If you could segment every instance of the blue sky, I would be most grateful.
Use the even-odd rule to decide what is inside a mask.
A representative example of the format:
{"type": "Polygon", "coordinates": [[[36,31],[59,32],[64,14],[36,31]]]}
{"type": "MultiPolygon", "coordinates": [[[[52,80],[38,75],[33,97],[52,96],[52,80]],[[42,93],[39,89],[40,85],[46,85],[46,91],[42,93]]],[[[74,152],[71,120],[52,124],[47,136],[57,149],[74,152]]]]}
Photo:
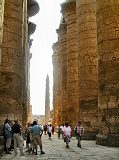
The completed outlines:
{"type": "Polygon", "coordinates": [[[40,12],[29,20],[37,24],[37,28],[35,33],[30,37],[34,39],[31,49],[32,57],[32,58],[30,62],[30,95],[31,99],[32,111],[33,114],[42,115],[45,113],[45,86],[46,76],[48,73],[50,80],[50,92],[51,100],[50,107],[52,110],[52,89],[53,83],[52,70],[52,53],[53,55],[52,45],[57,41],[57,37],[56,30],[59,26],[60,21],[61,17],[60,9],[60,3],[61,3],[65,0],[36,0],[39,2],[40,8],[40,12]]]}

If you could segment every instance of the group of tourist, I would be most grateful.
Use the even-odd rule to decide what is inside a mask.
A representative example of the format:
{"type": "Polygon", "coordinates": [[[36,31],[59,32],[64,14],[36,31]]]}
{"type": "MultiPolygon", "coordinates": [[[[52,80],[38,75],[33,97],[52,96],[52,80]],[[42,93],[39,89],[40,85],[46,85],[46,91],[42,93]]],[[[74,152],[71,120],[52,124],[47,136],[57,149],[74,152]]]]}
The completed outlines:
{"type": "MultiPolygon", "coordinates": [[[[51,141],[51,135],[54,134],[54,127],[50,124],[51,125],[46,125],[42,127],[41,125],[37,124],[37,121],[33,121],[33,123],[32,124],[28,123],[28,125],[25,130],[24,134],[26,135],[24,136],[23,135],[22,127],[19,123],[19,121],[18,119],[14,121],[14,125],[13,123],[11,123],[7,118],[4,123],[3,129],[5,142],[5,150],[6,154],[11,154],[10,150],[13,142],[13,146],[15,155],[16,157],[18,155],[17,148],[19,148],[20,152],[20,156],[25,155],[23,150],[24,140],[25,139],[26,139],[26,144],[27,152],[37,155],[38,145],[40,148],[41,154],[45,154],[42,147],[42,138],[43,130],[45,135],[46,135],[46,133],[51,141]],[[26,137],[26,138],[23,139],[23,137],[26,137]]],[[[58,140],[60,137],[61,134],[62,136],[62,138],[66,144],[66,148],[69,148],[69,144],[72,133],[71,127],[67,124],[69,123],[65,123],[65,126],[64,124],[60,126],[60,124],[57,128],[58,140]]],[[[81,122],[78,122],[74,129],[76,137],[78,141],[77,146],[80,147],[81,147],[81,137],[84,133],[84,129],[81,124],[81,122]]]]}
{"type": "Polygon", "coordinates": [[[5,144],[4,143],[4,148],[7,154],[11,154],[10,149],[11,151],[11,145],[12,141],[14,144],[14,149],[15,155],[16,157],[18,153],[17,151],[17,147],[19,147],[21,157],[23,154],[24,156],[23,147],[23,138],[21,134],[21,124],[20,126],[19,121],[18,119],[14,121],[14,125],[13,122],[12,124],[10,120],[6,119],[4,123],[3,129],[5,144]],[[13,138],[13,142],[12,140],[13,138]]]}
{"type": "MultiPolygon", "coordinates": [[[[60,125],[57,127],[58,139],[60,138],[60,135],[62,135],[62,137],[64,140],[65,143],[66,141],[66,148],[69,148],[69,144],[72,133],[71,127],[67,124],[69,123],[65,123],[65,126],[64,124],[60,126],[60,125]]],[[[79,121],[77,125],[76,125],[74,129],[75,135],[78,141],[77,146],[81,148],[81,137],[84,133],[84,129],[82,125],[81,126],[81,121],[79,121]]]]}
{"type": "MultiPolygon", "coordinates": [[[[19,155],[18,154],[17,149],[18,147],[20,151],[20,156],[25,155],[23,151],[23,147],[24,143],[22,127],[19,123],[19,121],[18,119],[14,121],[14,124],[11,124],[9,120],[7,118],[4,123],[3,129],[5,144],[4,149],[5,147],[6,154],[11,154],[10,149],[11,151],[11,144],[13,139],[13,144],[15,145],[13,145],[15,156],[19,155]]],[[[42,141],[41,137],[43,133],[43,130],[41,126],[37,124],[37,121],[35,121],[31,124],[28,124],[28,128],[27,126],[26,131],[25,133],[27,138],[26,143],[26,147],[27,147],[29,152],[31,151],[36,155],[37,155],[37,151],[38,145],[39,145],[41,152],[41,154],[45,154],[45,153],[42,149],[42,141]],[[30,143],[30,148],[29,146],[30,143]]]]}
{"type": "Polygon", "coordinates": [[[47,134],[48,134],[50,141],[51,139],[51,135],[54,134],[54,126],[50,124],[50,125],[47,124],[43,126],[45,136],[47,134]]]}

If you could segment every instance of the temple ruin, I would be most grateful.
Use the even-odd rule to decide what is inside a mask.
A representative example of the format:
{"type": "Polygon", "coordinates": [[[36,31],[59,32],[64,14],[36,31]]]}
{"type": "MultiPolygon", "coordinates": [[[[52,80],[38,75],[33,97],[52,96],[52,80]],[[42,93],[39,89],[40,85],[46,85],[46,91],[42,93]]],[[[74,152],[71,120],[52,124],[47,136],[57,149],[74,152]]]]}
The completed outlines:
{"type": "MultiPolygon", "coordinates": [[[[52,58],[53,64],[53,77],[54,81],[53,88],[53,125],[56,126],[68,122],[73,129],[77,122],[81,120],[85,129],[84,139],[96,139],[96,144],[111,146],[119,146],[119,66],[119,0],[67,0],[61,4],[61,10],[62,16],[59,27],[56,31],[58,36],[58,41],[53,44],[53,54],[52,58]]],[[[12,120],[19,119],[24,128],[27,122],[32,119],[30,101],[30,60],[32,56],[30,52],[30,48],[32,44],[32,40],[30,37],[35,31],[37,25],[29,21],[29,17],[35,16],[39,11],[39,6],[37,0],[0,0],[0,124],[1,126],[6,118],[12,120]]]]}
{"type": "Polygon", "coordinates": [[[56,31],[58,36],[58,41],[53,44],[53,54],[52,58],[53,64],[53,77],[54,81],[53,88],[53,122],[55,126],[68,122],[71,126],[73,130],[78,121],[82,121],[85,131],[84,139],[96,139],[97,144],[112,146],[119,146],[119,84],[119,59],[119,1],[111,0],[67,0],[61,4],[61,8],[62,18],[59,27],[56,31]]]}

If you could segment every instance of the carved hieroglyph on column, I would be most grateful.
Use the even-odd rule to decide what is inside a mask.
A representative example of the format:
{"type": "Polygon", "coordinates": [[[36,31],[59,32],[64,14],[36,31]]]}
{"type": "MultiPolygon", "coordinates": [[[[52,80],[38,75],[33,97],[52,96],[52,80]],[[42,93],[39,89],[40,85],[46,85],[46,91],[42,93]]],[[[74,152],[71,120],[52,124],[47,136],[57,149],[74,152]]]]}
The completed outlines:
{"type": "Polygon", "coordinates": [[[97,11],[97,35],[98,59],[99,57],[98,61],[99,67],[98,65],[99,72],[98,76],[99,82],[99,116],[99,133],[97,137],[97,144],[113,146],[119,146],[119,1],[117,0],[97,0],[97,7],[96,5],[97,11]]]}
{"type": "Polygon", "coordinates": [[[56,43],[54,43],[52,49],[53,47],[53,54],[52,58],[53,68],[53,122],[54,126],[57,126],[58,122],[58,46],[59,46],[58,42],[56,43]]]}
{"type": "Polygon", "coordinates": [[[23,11],[23,7],[22,0],[7,0],[5,1],[4,12],[4,20],[3,31],[2,50],[1,69],[1,79],[0,98],[0,117],[3,118],[3,119],[7,117],[11,119],[20,118],[18,119],[22,120],[22,97],[22,67],[23,61],[22,56],[22,29],[23,11]]]}
{"type": "Polygon", "coordinates": [[[79,119],[82,120],[83,124],[85,128],[85,138],[88,139],[95,139],[98,131],[98,125],[97,127],[98,121],[98,108],[97,81],[97,64],[96,45],[96,36],[97,38],[96,29],[96,25],[95,6],[95,0],[77,0],[77,11],[78,31],[78,44],[79,64],[79,119]]]}
{"type": "Polygon", "coordinates": [[[69,124],[73,127],[75,126],[78,120],[79,105],[78,104],[78,53],[77,48],[78,50],[77,31],[76,14],[76,1],[74,0],[70,1],[67,1],[62,4],[61,5],[61,11],[63,15],[65,21],[67,25],[67,92],[68,96],[67,101],[68,102],[67,107],[67,115],[69,124]]]}

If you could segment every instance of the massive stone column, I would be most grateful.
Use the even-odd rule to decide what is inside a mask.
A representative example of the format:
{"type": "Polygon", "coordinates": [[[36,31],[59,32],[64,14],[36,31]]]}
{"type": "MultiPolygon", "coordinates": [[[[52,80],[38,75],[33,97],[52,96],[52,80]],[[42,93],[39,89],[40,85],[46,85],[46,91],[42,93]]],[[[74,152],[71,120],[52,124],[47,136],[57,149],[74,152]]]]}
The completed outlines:
{"type": "Polygon", "coordinates": [[[58,35],[58,39],[57,54],[58,58],[57,61],[58,59],[57,64],[58,62],[57,67],[58,67],[57,70],[58,74],[57,72],[58,76],[57,82],[58,86],[58,91],[57,96],[58,104],[58,108],[57,112],[58,114],[57,118],[58,124],[61,124],[62,122],[62,53],[61,38],[61,31],[62,30],[58,29],[56,31],[58,35]]]}
{"type": "Polygon", "coordinates": [[[98,108],[99,112],[99,133],[97,137],[97,144],[112,146],[119,146],[119,1],[117,0],[97,0],[97,37],[98,35],[97,40],[98,62],[98,66],[99,74],[98,72],[99,94],[99,104],[98,108]]]}
{"type": "Polygon", "coordinates": [[[22,100],[23,96],[22,95],[22,67],[23,63],[22,42],[22,32],[23,12],[23,1],[21,0],[7,0],[5,1],[4,12],[4,19],[3,32],[2,49],[1,68],[1,76],[0,95],[0,113],[1,123],[3,123],[2,119],[3,120],[6,118],[13,120],[17,117],[21,122],[22,120],[22,112],[23,114],[22,100]]]}
{"type": "Polygon", "coordinates": [[[60,36],[61,40],[61,45],[62,49],[61,52],[62,56],[61,54],[62,62],[62,69],[61,67],[62,71],[62,109],[61,113],[62,117],[62,124],[63,124],[68,121],[67,112],[67,26],[66,24],[62,22],[62,24],[60,26],[61,38],[60,36]]]}
{"type": "Polygon", "coordinates": [[[77,11],[78,31],[78,50],[79,58],[78,56],[79,64],[79,113],[79,118],[83,123],[85,130],[85,138],[88,139],[95,139],[98,132],[98,104],[97,75],[97,62],[96,43],[97,34],[96,31],[96,22],[95,9],[96,11],[95,4],[95,0],[77,0],[77,11]]]}
{"type": "Polygon", "coordinates": [[[52,47],[53,49],[52,64],[53,62],[53,125],[56,126],[58,125],[58,49],[59,43],[57,42],[58,43],[54,43],[52,47]]]}
{"type": "Polygon", "coordinates": [[[73,127],[75,126],[78,120],[79,105],[78,100],[78,52],[77,31],[76,14],[76,1],[74,0],[67,1],[61,4],[61,11],[63,15],[65,21],[67,25],[67,95],[68,93],[67,102],[68,102],[67,107],[67,115],[69,124],[73,127]]]}

